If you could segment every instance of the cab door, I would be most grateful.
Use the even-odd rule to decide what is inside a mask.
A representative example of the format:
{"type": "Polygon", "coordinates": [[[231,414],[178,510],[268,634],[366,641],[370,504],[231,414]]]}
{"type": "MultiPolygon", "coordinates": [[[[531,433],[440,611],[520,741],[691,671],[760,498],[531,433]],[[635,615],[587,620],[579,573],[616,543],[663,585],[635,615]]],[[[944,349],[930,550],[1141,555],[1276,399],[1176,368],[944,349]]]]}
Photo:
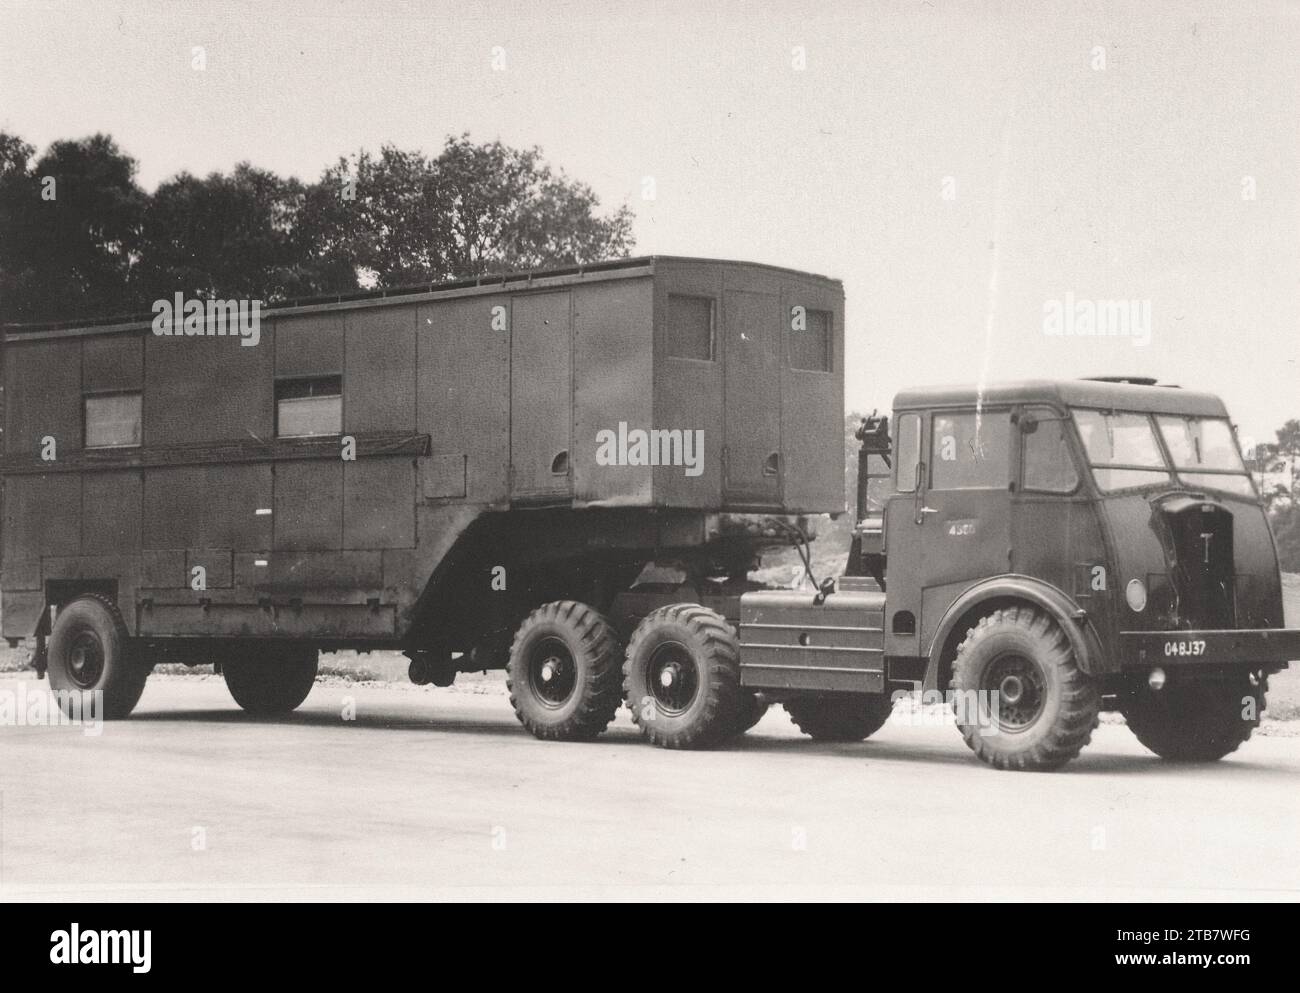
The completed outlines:
{"type": "Polygon", "coordinates": [[[914,520],[924,495],[926,416],[919,412],[896,413],[894,420],[894,490],[886,502],[884,514],[884,539],[886,551],[886,598],[885,647],[887,656],[919,656],[919,622],[924,573],[923,544],[917,540],[920,532],[914,520]]]}
{"type": "Polygon", "coordinates": [[[898,654],[923,655],[946,609],[972,582],[1008,573],[1011,567],[1010,509],[1013,459],[1010,409],[982,409],[933,410],[923,420],[925,434],[918,485],[909,504],[895,497],[890,506],[887,585],[892,642],[898,654]],[[913,636],[896,635],[892,628],[909,619],[895,614],[900,607],[912,613],[913,636]],[[896,552],[901,558],[902,577],[896,575],[896,552]]]}

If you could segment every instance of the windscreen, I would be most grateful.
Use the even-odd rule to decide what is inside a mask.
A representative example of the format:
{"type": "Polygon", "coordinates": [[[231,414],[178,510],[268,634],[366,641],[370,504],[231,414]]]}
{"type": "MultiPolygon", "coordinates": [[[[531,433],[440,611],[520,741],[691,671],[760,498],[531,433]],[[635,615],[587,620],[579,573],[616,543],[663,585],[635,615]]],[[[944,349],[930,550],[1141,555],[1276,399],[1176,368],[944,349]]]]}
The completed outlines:
{"type": "Polygon", "coordinates": [[[1104,492],[1168,481],[1170,477],[1150,419],[1146,414],[1126,412],[1110,412],[1076,409],[1071,412],[1098,485],[1104,492]]]}
{"type": "Polygon", "coordinates": [[[1250,496],[1254,491],[1228,422],[1224,419],[1170,416],[1157,416],[1157,422],[1180,478],[1189,485],[1221,490],[1250,496]]]}

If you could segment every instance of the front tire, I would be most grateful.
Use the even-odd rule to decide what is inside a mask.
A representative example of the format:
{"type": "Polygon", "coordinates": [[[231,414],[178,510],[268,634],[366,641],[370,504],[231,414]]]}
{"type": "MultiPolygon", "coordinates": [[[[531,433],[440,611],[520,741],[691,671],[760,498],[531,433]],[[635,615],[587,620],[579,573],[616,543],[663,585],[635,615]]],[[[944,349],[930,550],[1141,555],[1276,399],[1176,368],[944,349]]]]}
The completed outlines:
{"type": "Polygon", "coordinates": [[[636,722],[651,743],[673,749],[706,748],[734,736],[742,720],[739,650],[735,635],[723,616],[698,604],[679,604],[655,610],[644,618],[631,637],[623,670],[623,694],[636,722]]]}
{"type": "Polygon", "coordinates": [[[622,698],[619,665],[620,645],[611,624],[597,610],[576,601],[555,601],[533,611],[519,627],[511,648],[506,677],[511,703],[522,726],[541,740],[574,741],[592,740],[605,730],[616,714],[622,698]]]}
{"type": "Polygon", "coordinates": [[[1193,763],[1218,762],[1250,738],[1266,705],[1267,677],[1253,681],[1249,673],[1234,673],[1226,679],[1171,683],[1158,692],[1144,686],[1132,690],[1121,703],[1121,711],[1134,734],[1145,747],[1167,761],[1193,763]]]}
{"type": "Polygon", "coordinates": [[[292,712],[306,699],[314,684],[318,666],[318,652],[313,648],[283,646],[257,653],[252,657],[223,660],[222,671],[228,689],[235,702],[246,712],[261,716],[283,715],[292,712]]]}
{"type": "Polygon", "coordinates": [[[142,694],[150,668],[131,652],[129,635],[116,605],[111,599],[95,594],[86,594],[59,609],[53,626],[47,652],[47,676],[61,710],[71,718],[84,718],[94,713],[85,708],[86,693],[102,693],[101,713],[104,719],[122,719],[130,714],[142,694]]]}
{"type": "Polygon", "coordinates": [[[892,711],[892,699],[886,694],[862,694],[854,693],[797,698],[786,701],[783,705],[795,725],[814,740],[832,742],[852,742],[864,740],[884,726],[892,711]]]}
{"type": "Polygon", "coordinates": [[[953,702],[965,743],[983,761],[999,769],[1024,770],[1058,769],[1079,754],[1099,721],[1100,694],[1097,684],[1081,670],[1067,635],[1048,614],[1030,606],[1003,608],[981,618],[959,647],[952,682],[959,695],[953,702]]]}

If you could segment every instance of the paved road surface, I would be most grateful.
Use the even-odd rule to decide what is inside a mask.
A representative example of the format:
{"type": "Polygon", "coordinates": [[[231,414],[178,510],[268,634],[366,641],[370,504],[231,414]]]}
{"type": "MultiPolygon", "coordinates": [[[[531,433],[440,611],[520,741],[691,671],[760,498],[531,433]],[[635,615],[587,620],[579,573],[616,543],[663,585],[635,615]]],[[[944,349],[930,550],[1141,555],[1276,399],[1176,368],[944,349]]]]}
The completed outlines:
{"type": "MultiPolygon", "coordinates": [[[[655,898],[848,898],[1297,899],[1300,895],[1300,737],[1256,737],[1232,758],[1210,767],[1169,767],[1143,751],[1123,726],[1103,725],[1082,758],[1061,774],[996,773],[972,759],[953,728],[888,725],[868,743],[828,747],[801,738],[778,708],[736,746],[716,752],[673,753],[643,745],[625,716],[595,744],[538,743],[518,727],[505,699],[487,683],[482,694],[322,682],[297,714],[281,720],[253,721],[237,710],[217,678],[155,676],[133,718],[89,737],[78,728],[0,727],[0,899],[655,898]],[[355,700],[355,720],[341,719],[347,697],[355,700]]],[[[18,692],[17,677],[0,677],[0,694],[18,692]]]]}

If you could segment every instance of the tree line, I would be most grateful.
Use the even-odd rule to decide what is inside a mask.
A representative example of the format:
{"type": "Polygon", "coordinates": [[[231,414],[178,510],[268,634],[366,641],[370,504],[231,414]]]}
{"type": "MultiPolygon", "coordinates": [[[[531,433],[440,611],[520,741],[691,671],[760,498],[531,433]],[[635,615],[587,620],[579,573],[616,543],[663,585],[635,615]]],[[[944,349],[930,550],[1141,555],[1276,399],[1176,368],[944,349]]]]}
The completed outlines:
{"type": "Polygon", "coordinates": [[[107,134],[53,142],[41,155],[19,136],[0,131],[0,322],[39,322],[148,312],[153,301],[182,293],[192,297],[276,301],[626,257],[634,245],[631,210],[626,205],[604,213],[592,188],[547,164],[538,148],[517,149],[498,142],[476,143],[468,135],[450,136],[437,155],[386,145],[375,155],[365,149],[340,158],[311,183],[245,163],[201,178],[183,171],[147,193],[136,181],[137,163],[107,134]]]}

